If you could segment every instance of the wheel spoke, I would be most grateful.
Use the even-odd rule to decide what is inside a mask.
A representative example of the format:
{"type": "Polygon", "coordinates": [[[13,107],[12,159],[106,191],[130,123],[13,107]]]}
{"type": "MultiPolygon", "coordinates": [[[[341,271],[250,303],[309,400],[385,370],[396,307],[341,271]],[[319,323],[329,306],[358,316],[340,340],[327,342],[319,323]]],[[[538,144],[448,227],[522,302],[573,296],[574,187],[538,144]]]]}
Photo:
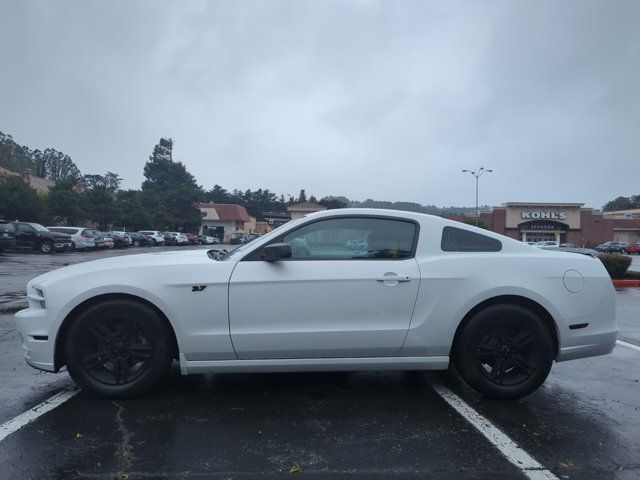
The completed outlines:
{"type": "Polygon", "coordinates": [[[151,345],[143,344],[139,344],[137,345],[132,345],[128,347],[128,353],[131,357],[136,358],[140,360],[145,360],[151,357],[152,353],[152,349],[151,345]]]}
{"type": "Polygon", "coordinates": [[[129,372],[129,367],[126,360],[122,357],[118,357],[114,363],[114,369],[113,373],[116,384],[120,384],[121,379],[123,383],[126,383],[129,372]]]}
{"type": "Polygon", "coordinates": [[[138,330],[138,323],[131,319],[127,321],[127,322],[121,333],[121,342],[128,342],[134,335],[138,330]]]}
{"type": "Polygon", "coordinates": [[[505,361],[502,357],[498,357],[498,358],[492,368],[490,374],[494,382],[502,384],[504,376],[505,370],[505,361]]]}
{"type": "Polygon", "coordinates": [[[497,325],[496,331],[496,335],[500,343],[508,343],[509,341],[509,336],[506,325],[506,321],[502,319],[497,325]]]}
{"type": "Polygon", "coordinates": [[[105,362],[109,360],[110,356],[110,350],[103,350],[92,354],[82,360],[83,364],[84,364],[86,369],[91,369],[104,364],[105,362]]]}
{"type": "Polygon", "coordinates": [[[529,376],[535,371],[535,367],[527,362],[521,355],[512,355],[511,359],[513,366],[529,376]]]}
{"type": "Polygon", "coordinates": [[[95,324],[89,333],[96,339],[103,342],[107,343],[112,340],[113,335],[105,326],[100,324],[95,324]]]}
{"type": "Polygon", "coordinates": [[[494,345],[486,343],[480,343],[477,348],[477,356],[485,359],[490,358],[494,358],[497,353],[497,347],[494,345]]]}
{"type": "Polygon", "coordinates": [[[517,351],[521,351],[525,347],[529,345],[534,342],[535,338],[531,331],[526,330],[521,332],[512,340],[511,345],[512,349],[517,351]]]}

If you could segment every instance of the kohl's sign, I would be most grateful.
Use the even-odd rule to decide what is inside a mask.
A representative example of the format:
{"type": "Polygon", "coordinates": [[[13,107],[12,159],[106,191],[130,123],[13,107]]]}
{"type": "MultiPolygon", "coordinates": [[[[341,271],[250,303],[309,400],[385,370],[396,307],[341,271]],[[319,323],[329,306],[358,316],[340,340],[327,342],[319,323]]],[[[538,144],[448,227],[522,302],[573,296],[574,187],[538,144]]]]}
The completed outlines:
{"type": "Polygon", "coordinates": [[[567,216],[567,212],[555,211],[524,211],[520,213],[522,219],[533,220],[541,219],[554,220],[566,220],[567,216]]]}

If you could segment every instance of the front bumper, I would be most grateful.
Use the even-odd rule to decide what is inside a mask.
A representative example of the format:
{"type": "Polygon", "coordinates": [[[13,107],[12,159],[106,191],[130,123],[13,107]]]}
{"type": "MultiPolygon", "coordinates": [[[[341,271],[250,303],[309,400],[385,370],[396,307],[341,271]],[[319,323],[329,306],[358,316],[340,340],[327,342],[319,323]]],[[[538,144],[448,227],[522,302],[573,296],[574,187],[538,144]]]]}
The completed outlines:
{"type": "Polygon", "coordinates": [[[27,308],[16,313],[15,317],[16,321],[17,329],[22,339],[22,345],[26,362],[31,366],[38,369],[52,372],[56,372],[54,359],[55,343],[55,338],[53,338],[48,330],[50,323],[46,309],[27,308]]]}

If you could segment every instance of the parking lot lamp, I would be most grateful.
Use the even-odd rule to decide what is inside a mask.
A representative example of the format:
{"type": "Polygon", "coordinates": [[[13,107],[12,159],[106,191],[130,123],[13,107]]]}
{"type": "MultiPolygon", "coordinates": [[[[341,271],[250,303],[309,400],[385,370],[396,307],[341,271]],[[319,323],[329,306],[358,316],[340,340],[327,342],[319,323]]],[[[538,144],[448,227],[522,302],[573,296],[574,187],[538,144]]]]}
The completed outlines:
{"type": "Polygon", "coordinates": [[[466,169],[461,170],[464,173],[469,173],[475,177],[475,184],[476,212],[475,225],[477,228],[478,224],[479,215],[478,192],[479,178],[485,173],[490,173],[494,171],[491,169],[484,169],[484,167],[480,167],[480,169],[473,171],[466,169]]]}

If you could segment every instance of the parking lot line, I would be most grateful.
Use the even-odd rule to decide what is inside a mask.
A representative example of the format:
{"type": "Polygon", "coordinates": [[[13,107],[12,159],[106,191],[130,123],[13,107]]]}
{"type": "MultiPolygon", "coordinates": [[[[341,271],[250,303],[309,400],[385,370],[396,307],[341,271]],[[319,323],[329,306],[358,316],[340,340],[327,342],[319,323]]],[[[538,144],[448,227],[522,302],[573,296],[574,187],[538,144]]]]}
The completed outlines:
{"type": "Polygon", "coordinates": [[[54,409],[65,402],[70,399],[78,393],[78,390],[64,390],[54,395],[36,406],[1,425],[0,426],[0,442],[8,436],[35,420],[42,415],[54,409]]]}
{"type": "Polygon", "coordinates": [[[625,347],[630,348],[635,350],[640,351],[640,346],[620,340],[616,340],[616,343],[625,347]]]}
{"type": "Polygon", "coordinates": [[[430,378],[429,382],[431,386],[441,398],[453,408],[464,418],[470,423],[493,445],[505,456],[508,461],[521,470],[526,477],[532,480],[560,480],[554,474],[539,463],[485,417],[476,411],[461,398],[434,378],[430,378]]]}

